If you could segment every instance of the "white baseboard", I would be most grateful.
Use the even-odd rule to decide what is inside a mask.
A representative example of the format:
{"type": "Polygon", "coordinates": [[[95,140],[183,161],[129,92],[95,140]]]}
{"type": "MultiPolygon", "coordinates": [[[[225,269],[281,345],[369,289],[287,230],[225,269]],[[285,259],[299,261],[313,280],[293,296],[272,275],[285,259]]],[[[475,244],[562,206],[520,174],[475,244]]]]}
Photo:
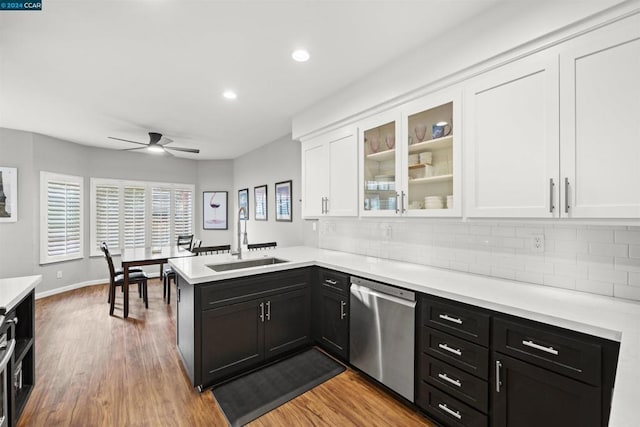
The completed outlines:
{"type": "MultiPolygon", "coordinates": [[[[103,279],[99,279],[81,282],[49,290],[39,292],[36,286],[35,299],[43,298],[55,295],[77,289],[90,286],[109,284],[109,278],[105,278],[103,279]]],[[[159,273],[152,274],[148,274],[148,278],[156,278],[160,277],[159,273]]]]}

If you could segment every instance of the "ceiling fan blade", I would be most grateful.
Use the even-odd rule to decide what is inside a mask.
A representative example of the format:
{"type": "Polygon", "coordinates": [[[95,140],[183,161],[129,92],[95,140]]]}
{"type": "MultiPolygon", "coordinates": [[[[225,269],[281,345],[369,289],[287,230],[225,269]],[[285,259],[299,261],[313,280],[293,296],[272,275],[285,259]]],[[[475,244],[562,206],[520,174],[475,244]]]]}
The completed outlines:
{"type": "Polygon", "coordinates": [[[165,150],[169,150],[180,151],[185,152],[198,154],[201,151],[198,149],[185,148],[175,147],[165,147],[164,146],[165,150]]]}
{"type": "Polygon", "coordinates": [[[110,137],[107,138],[111,139],[128,142],[131,143],[142,145],[148,145],[148,144],[136,142],[137,141],[132,141],[130,140],[113,137],[108,136],[110,137]]]}
{"type": "MultiPolygon", "coordinates": [[[[140,150],[148,148],[146,147],[135,147],[137,148],[123,149],[119,151],[127,151],[140,150]]],[[[146,145],[145,143],[144,145],[146,145]]]]}
{"type": "Polygon", "coordinates": [[[173,142],[173,140],[169,138],[163,136],[160,141],[157,142],[157,145],[159,145],[163,146],[172,142],[173,142]]]}

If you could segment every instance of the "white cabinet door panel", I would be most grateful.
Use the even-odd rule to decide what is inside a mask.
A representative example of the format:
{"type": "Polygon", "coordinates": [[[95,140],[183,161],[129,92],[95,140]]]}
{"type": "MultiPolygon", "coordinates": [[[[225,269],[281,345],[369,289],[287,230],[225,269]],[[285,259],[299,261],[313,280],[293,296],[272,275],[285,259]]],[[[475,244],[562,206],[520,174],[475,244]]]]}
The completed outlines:
{"type": "Polygon", "coordinates": [[[323,214],[323,198],[327,196],[328,170],[328,149],[324,142],[317,140],[313,140],[302,143],[302,218],[317,218],[323,214]]]}
{"type": "Polygon", "coordinates": [[[561,107],[562,179],[568,178],[568,200],[563,196],[563,215],[575,218],[640,218],[640,16],[634,16],[576,39],[569,47],[561,52],[561,107]]]}
{"type": "Polygon", "coordinates": [[[465,177],[466,211],[468,217],[557,217],[557,181],[559,169],[558,116],[558,75],[557,56],[541,57],[537,55],[500,68],[481,76],[470,83],[465,93],[465,177]],[[551,186],[552,179],[555,187],[551,186]]]}
{"type": "Polygon", "coordinates": [[[329,194],[327,204],[327,213],[331,216],[357,216],[358,212],[358,160],[357,135],[355,130],[351,134],[342,138],[330,141],[328,145],[329,159],[329,194]]]}

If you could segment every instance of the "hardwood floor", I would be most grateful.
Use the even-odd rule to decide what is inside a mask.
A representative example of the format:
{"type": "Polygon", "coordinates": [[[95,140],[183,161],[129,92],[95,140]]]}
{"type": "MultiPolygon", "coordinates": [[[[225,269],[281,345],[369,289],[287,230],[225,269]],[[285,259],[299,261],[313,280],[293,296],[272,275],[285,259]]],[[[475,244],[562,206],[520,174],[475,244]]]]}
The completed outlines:
{"type": "MultiPolygon", "coordinates": [[[[93,286],[42,299],[36,301],[36,385],[19,423],[20,427],[38,426],[225,426],[226,422],[209,391],[199,394],[190,384],[181,364],[175,345],[175,303],[168,307],[163,301],[161,281],[154,280],[149,283],[149,309],[145,310],[135,288],[131,290],[130,317],[125,320],[121,318],[120,306],[116,305],[116,317],[109,317],[106,286],[93,286]]],[[[361,426],[431,426],[425,418],[395,400],[355,372],[348,370],[249,424],[253,426],[361,426]]],[[[122,304],[122,294],[118,291],[115,304],[122,304]]]]}

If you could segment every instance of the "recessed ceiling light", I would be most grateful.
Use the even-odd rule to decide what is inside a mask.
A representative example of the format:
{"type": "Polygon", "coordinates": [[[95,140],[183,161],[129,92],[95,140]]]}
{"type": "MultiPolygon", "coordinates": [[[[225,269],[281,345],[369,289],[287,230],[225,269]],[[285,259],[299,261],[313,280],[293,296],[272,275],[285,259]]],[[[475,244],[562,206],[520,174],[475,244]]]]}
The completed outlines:
{"type": "Polygon", "coordinates": [[[300,49],[293,51],[291,56],[295,61],[300,62],[305,62],[309,60],[310,56],[309,52],[303,49],[300,49]]]}
{"type": "Polygon", "coordinates": [[[227,91],[223,92],[223,97],[230,100],[238,98],[237,97],[237,95],[234,91],[230,90],[225,90],[227,91]]]}
{"type": "Polygon", "coordinates": [[[162,153],[164,152],[164,148],[162,146],[156,145],[149,145],[151,146],[147,147],[148,151],[155,153],[162,153]]]}

